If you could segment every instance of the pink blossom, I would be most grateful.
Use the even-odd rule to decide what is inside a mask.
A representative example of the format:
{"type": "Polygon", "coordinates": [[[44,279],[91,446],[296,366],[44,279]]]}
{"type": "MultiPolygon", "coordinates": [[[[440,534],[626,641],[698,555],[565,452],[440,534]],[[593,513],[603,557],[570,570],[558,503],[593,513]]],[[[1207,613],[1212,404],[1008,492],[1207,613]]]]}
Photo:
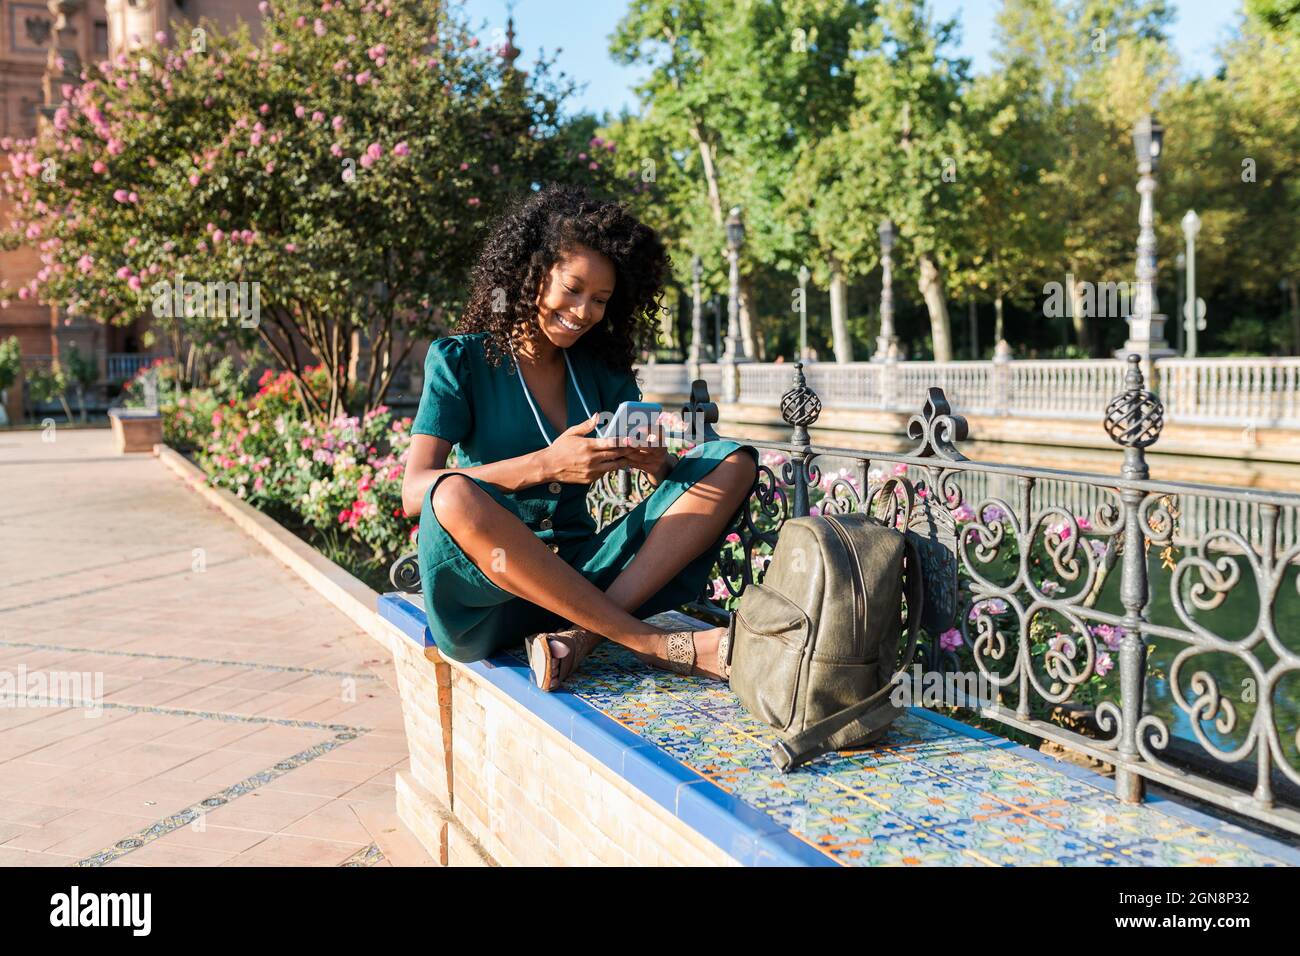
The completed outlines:
{"type": "Polygon", "coordinates": [[[363,86],[372,79],[372,74],[368,69],[357,74],[355,78],[356,85],[363,86]]]}
{"type": "Polygon", "coordinates": [[[189,175],[188,180],[191,186],[196,187],[200,184],[200,177],[197,173],[193,173],[189,175]]]}
{"type": "Polygon", "coordinates": [[[964,643],[960,630],[956,628],[952,628],[943,632],[939,635],[940,647],[946,651],[954,651],[964,643]]]}
{"type": "Polygon", "coordinates": [[[316,18],[314,22],[313,29],[316,36],[321,37],[325,36],[327,31],[325,24],[321,19],[316,18]]]}
{"type": "Polygon", "coordinates": [[[273,173],[275,169],[275,161],[269,161],[265,164],[264,169],[265,173],[269,175],[273,173]]]}
{"type": "Polygon", "coordinates": [[[480,199],[477,197],[472,197],[467,200],[467,204],[472,207],[477,207],[480,203],[480,199]]]}
{"type": "Polygon", "coordinates": [[[409,154],[410,150],[406,142],[403,141],[398,143],[394,146],[392,151],[395,156],[405,156],[409,154]]]}
{"type": "Polygon", "coordinates": [[[366,153],[373,159],[377,160],[382,157],[382,146],[376,142],[370,144],[367,148],[366,153]]]}
{"type": "Polygon", "coordinates": [[[92,271],[94,263],[93,257],[88,254],[83,254],[77,261],[76,265],[82,273],[88,273],[92,271]]]}
{"type": "Polygon", "coordinates": [[[360,165],[364,168],[369,168],[373,166],[375,161],[373,157],[367,152],[360,157],[360,165]]]}
{"type": "Polygon", "coordinates": [[[337,131],[343,130],[344,122],[342,115],[335,115],[332,120],[332,127],[337,131]]]}
{"type": "Polygon", "coordinates": [[[108,168],[106,164],[100,160],[96,160],[92,165],[92,171],[97,174],[102,175],[108,171],[108,168]]]}
{"type": "Polygon", "coordinates": [[[113,192],[113,197],[118,203],[129,203],[129,194],[126,189],[118,188],[113,192]]]}
{"type": "Polygon", "coordinates": [[[296,117],[301,119],[306,115],[306,111],[305,107],[300,104],[295,107],[294,113],[296,117]]]}
{"type": "Polygon", "coordinates": [[[269,104],[264,103],[259,106],[259,112],[261,115],[265,115],[269,114],[270,110],[269,104]]]}
{"type": "Polygon", "coordinates": [[[1096,665],[1096,673],[1102,677],[1106,676],[1114,667],[1114,662],[1109,653],[1103,651],[1097,656],[1096,665]]]}
{"type": "Polygon", "coordinates": [[[325,118],[323,113],[319,111],[314,111],[311,116],[311,121],[315,123],[319,123],[323,122],[325,118]]]}

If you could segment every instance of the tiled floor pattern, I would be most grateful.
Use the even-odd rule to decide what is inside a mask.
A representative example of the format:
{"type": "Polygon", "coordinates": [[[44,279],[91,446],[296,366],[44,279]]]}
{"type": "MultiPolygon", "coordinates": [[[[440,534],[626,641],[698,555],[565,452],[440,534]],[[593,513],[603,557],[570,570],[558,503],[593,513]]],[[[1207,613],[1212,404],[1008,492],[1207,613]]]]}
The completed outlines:
{"type": "Polygon", "coordinates": [[[754,808],[767,813],[798,838],[842,865],[1278,865],[1284,861],[1252,841],[1163,811],[1158,803],[1126,805],[1079,773],[1062,772],[1045,758],[1032,759],[1001,738],[979,738],[912,713],[898,720],[880,746],[825,756],[793,774],[781,775],[768,755],[774,732],[748,714],[725,685],[686,679],[645,667],[627,652],[608,642],[590,656],[569,691],[754,808]]]}
{"type": "Polygon", "coordinates": [[[114,457],[108,431],[59,430],[50,444],[37,432],[0,432],[0,675],[91,673],[102,679],[102,708],[87,708],[11,696],[0,704],[0,865],[432,865],[432,861],[395,817],[394,772],[405,765],[407,747],[388,653],[149,456],[114,457]]]}

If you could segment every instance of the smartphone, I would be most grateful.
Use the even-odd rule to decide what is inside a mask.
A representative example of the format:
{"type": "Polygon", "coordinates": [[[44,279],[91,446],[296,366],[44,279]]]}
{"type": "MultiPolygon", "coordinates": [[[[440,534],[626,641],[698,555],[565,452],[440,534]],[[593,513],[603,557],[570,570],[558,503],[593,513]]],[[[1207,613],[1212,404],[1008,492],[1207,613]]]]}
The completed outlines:
{"type": "Polygon", "coordinates": [[[598,431],[598,438],[631,438],[641,441],[647,441],[657,433],[657,425],[662,412],[662,406],[657,403],[625,401],[617,409],[604,427],[598,431]]]}

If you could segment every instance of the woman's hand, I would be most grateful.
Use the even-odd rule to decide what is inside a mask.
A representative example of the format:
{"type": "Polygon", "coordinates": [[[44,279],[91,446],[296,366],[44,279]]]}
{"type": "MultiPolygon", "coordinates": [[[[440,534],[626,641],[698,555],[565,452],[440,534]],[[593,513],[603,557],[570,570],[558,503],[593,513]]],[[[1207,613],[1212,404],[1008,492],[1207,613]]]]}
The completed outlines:
{"type": "Polygon", "coordinates": [[[565,430],[549,447],[538,452],[542,473],[541,482],[554,480],[562,482],[588,484],[609,472],[628,465],[623,456],[629,449],[620,446],[618,439],[604,439],[583,437],[596,425],[599,415],[593,415],[587,420],[565,430]]]}
{"type": "Polygon", "coordinates": [[[624,443],[622,450],[625,466],[644,471],[652,477],[656,485],[664,479],[676,464],[676,456],[668,453],[662,425],[658,423],[656,433],[648,442],[638,442],[633,439],[621,439],[624,443]]]}

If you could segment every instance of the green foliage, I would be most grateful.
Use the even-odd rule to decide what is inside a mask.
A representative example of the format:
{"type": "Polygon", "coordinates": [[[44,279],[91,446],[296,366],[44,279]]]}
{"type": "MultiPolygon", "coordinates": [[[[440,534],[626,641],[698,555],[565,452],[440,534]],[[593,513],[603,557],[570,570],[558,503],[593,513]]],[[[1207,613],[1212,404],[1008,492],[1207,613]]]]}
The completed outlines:
{"type": "Polygon", "coordinates": [[[304,391],[316,418],[337,416],[354,393],[359,409],[377,406],[415,336],[435,334],[460,307],[481,235],[509,198],[546,179],[603,182],[604,169],[574,157],[557,111],[565,95],[542,62],[523,80],[472,35],[447,5],[404,0],[322,6],[308,0],[276,0],[267,10],[256,42],[244,28],[227,34],[204,22],[202,50],[161,44],[91,66],[40,142],[20,146],[2,184],[18,209],[12,233],[44,242],[48,261],[32,285],[18,292],[123,325],[148,310],[161,328],[178,325],[192,342],[248,346],[256,337],[301,384],[307,367],[323,362],[329,387],[322,397],[304,391]],[[367,346],[360,379],[353,378],[354,336],[367,346]]]}
{"type": "Polygon", "coordinates": [[[14,384],[21,369],[21,351],[19,341],[15,335],[0,341],[0,393],[14,384]]]}

